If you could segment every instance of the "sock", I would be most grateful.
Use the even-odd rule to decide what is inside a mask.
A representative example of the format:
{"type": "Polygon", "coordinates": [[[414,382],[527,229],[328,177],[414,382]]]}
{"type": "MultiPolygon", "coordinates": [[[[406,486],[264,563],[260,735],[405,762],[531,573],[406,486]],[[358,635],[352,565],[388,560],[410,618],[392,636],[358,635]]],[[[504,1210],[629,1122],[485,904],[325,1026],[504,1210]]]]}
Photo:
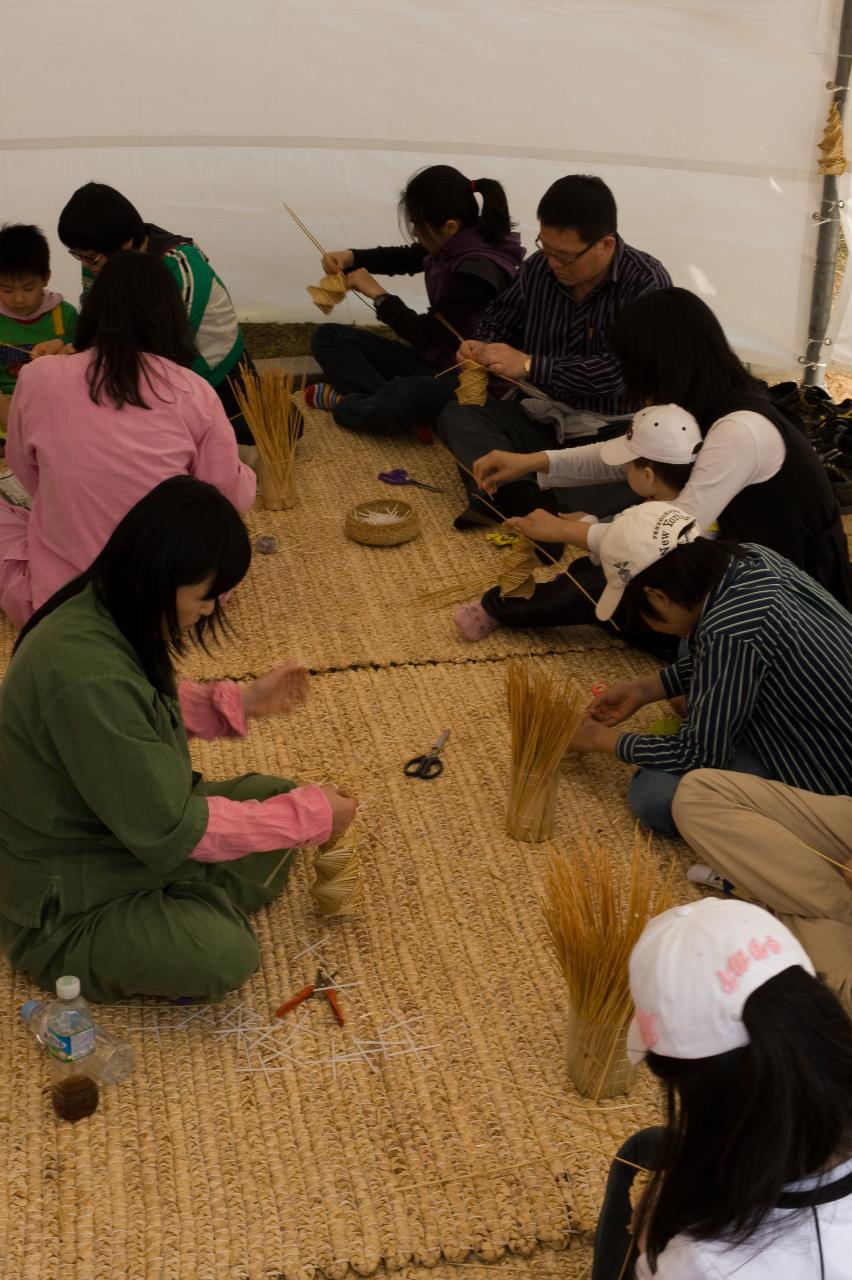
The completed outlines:
{"type": "Polygon", "coordinates": [[[462,605],[457,609],[453,617],[456,625],[464,638],[470,641],[477,641],[500,627],[501,623],[487,612],[479,601],[473,601],[462,605]]]}
{"type": "Polygon", "coordinates": [[[342,398],[341,394],[336,392],[329,383],[319,382],[306,387],[304,394],[305,403],[309,408],[330,411],[335,408],[342,398]]]}

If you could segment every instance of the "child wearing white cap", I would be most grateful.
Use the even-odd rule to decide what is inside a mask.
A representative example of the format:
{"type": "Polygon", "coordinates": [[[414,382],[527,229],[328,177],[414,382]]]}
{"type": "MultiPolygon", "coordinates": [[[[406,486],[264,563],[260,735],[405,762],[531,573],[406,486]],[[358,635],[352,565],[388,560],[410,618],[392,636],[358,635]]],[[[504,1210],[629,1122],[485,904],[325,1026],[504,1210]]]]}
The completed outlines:
{"type": "Polygon", "coordinates": [[[816,978],[811,960],[793,935],[773,915],[749,903],[709,899],[669,910],[648,923],[630,958],[630,985],[637,1012],[628,1036],[628,1052],[664,1082],[668,1126],[639,1134],[622,1146],[611,1174],[598,1226],[592,1280],[618,1276],[666,1280],[838,1280],[852,1276],[852,1023],[834,995],[816,978]],[[653,1169],[652,1179],[637,1209],[634,1235],[627,1231],[626,1211],[629,1161],[653,1169]]]}
{"type": "MultiPolygon", "coordinates": [[[[694,416],[675,404],[648,406],[635,414],[625,436],[591,447],[606,465],[621,469],[632,491],[643,500],[675,501],[688,480],[703,442],[700,428],[694,416]]],[[[453,618],[465,639],[478,640],[503,624],[517,627],[577,623],[594,620],[585,597],[579,596],[577,616],[565,617],[563,591],[567,578],[539,585],[531,600],[502,597],[498,588],[488,591],[482,599],[460,606],[453,618]],[[558,606],[550,600],[555,595],[559,600],[558,606]]],[[[595,529],[597,517],[581,512],[560,516],[541,510],[507,521],[508,526],[543,544],[562,543],[595,552],[607,525],[595,529]]],[[[571,572],[594,598],[604,581],[596,561],[574,561],[571,572]]],[[[534,467],[545,472],[548,466],[548,454],[528,455],[534,467]]]]}
{"type": "Polygon", "coordinates": [[[628,800],[639,821],[664,834],[677,834],[670,806],[682,775],[696,768],[716,768],[754,774],[827,796],[852,792],[852,615],[809,576],[781,556],[760,546],[700,538],[694,519],[680,508],[660,502],[648,502],[619,514],[608,528],[599,551],[607,584],[595,607],[598,619],[609,619],[621,604],[626,624],[633,632],[643,627],[688,641],[688,651],[655,675],[612,685],[595,700],[571,743],[573,750],[609,752],[639,768],[629,785],[628,800]],[[685,695],[686,715],[678,733],[666,736],[621,731],[615,727],[648,703],[685,695]]]}

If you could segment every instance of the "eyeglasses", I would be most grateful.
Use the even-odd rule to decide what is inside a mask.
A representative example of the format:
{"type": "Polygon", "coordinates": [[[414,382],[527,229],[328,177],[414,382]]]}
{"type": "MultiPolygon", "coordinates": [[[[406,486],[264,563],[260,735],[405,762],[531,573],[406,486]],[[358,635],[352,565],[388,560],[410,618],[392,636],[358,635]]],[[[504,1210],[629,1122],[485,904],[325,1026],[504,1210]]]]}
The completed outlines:
{"type": "Polygon", "coordinates": [[[540,236],[537,236],[535,242],[536,247],[545,254],[546,257],[555,261],[564,266],[571,266],[579,260],[593,248],[600,240],[593,241],[578,253],[570,253],[552,250],[543,243],[540,236]]]}
{"type": "Polygon", "coordinates": [[[68,250],[70,256],[85,266],[93,267],[98,265],[101,260],[105,260],[107,255],[97,252],[93,253],[72,249],[68,250]]]}

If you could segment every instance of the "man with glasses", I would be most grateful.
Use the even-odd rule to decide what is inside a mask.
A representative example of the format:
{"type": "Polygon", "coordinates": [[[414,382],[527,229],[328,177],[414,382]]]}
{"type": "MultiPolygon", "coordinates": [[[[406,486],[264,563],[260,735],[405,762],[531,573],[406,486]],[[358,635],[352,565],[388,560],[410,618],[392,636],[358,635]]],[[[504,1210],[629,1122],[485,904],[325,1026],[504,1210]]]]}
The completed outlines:
{"type": "MultiPolygon", "coordinates": [[[[620,366],[607,347],[607,331],[623,309],[641,295],[672,283],[660,261],[624,243],[617,231],[617,209],[612,193],[598,176],[572,175],[557,180],[542,197],[537,211],[540,227],[536,252],[523,263],[516,279],[483,313],[474,339],[461,344],[457,358],[477,360],[495,377],[530,383],[546,397],[527,398],[515,387],[510,399],[489,399],[484,406],[447,405],[438,422],[439,434],[460,462],[470,470],[475,460],[494,449],[531,453],[590,441],[611,421],[630,414],[641,406],[626,399],[620,366]]],[[[520,515],[556,500],[559,490],[540,490],[533,476],[502,487],[495,503],[506,515],[520,515]]],[[[625,484],[570,489],[572,505],[599,515],[612,514],[633,500],[625,484]]],[[[494,519],[494,512],[476,501],[474,481],[465,476],[472,503],[454,522],[459,529],[494,519]]]]}

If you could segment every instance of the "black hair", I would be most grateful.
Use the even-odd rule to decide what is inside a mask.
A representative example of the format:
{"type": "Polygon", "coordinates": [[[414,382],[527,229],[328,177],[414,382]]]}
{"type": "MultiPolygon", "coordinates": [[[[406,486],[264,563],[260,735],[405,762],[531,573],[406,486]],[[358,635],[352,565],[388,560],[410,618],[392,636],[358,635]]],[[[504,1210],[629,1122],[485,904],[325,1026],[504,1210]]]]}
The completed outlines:
{"type": "Polygon", "coordinates": [[[678,492],[686,485],[694,466],[694,462],[679,464],[668,463],[642,457],[638,457],[631,460],[637,467],[648,467],[662,483],[678,492]]]}
{"type": "Polygon", "coordinates": [[[617,233],[617,210],[613,193],[600,177],[589,175],[570,175],[559,179],[551,185],[542,197],[537,208],[537,217],[542,226],[548,226],[560,230],[575,230],[580,238],[588,244],[593,244],[608,235],[617,233]]]}
{"type": "Polygon", "coordinates": [[[647,625],[645,619],[661,620],[659,614],[644,592],[646,587],[662,590],[672,602],[687,609],[692,609],[722,580],[733,559],[746,555],[744,549],[737,543],[730,541],[713,541],[700,536],[695,541],[676,546],[673,550],[662,556],[630,580],[625,589],[620,604],[626,624],[630,630],[643,630],[647,625]]]}
{"type": "Polygon", "coordinates": [[[704,435],[715,420],[717,407],[725,396],[738,389],[758,392],[762,385],[754,379],[731,348],[716,316],[697,295],[683,288],[667,287],[644,295],[623,310],[609,331],[608,345],[620,362],[628,396],[633,399],[654,404],[674,403],[693,413],[704,435]]]}
{"type": "Polygon", "coordinates": [[[61,212],[58,223],[58,235],[63,244],[70,249],[94,251],[109,256],[130,242],[134,248],[139,248],[146,236],[146,229],[140,214],[127,198],[110,186],[94,182],[90,182],[76,190],[61,212]]]}
{"type": "Polygon", "coordinates": [[[42,231],[37,226],[29,224],[7,224],[0,229],[0,275],[12,278],[19,278],[30,275],[45,278],[50,274],[50,254],[48,242],[42,231]]]}
{"type": "Polygon", "coordinates": [[[834,1159],[848,1157],[852,1140],[852,1023],[833,991],[799,966],[792,966],[763,983],[745,1001],[742,1020],[750,1040],[746,1046],[707,1058],[684,1060],[648,1053],[647,1064],[664,1085],[669,1123],[657,1169],[639,1208],[637,1232],[644,1234],[652,1272],[661,1253],[673,1236],[683,1232],[696,1239],[720,1239],[740,1245],[754,1235],[777,1205],[785,1184],[821,1171],[834,1159]]]}
{"type": "Polygon", "coordinates": [[[197,354],[190,332],[188,318],[178,286],[165,264],[158,258],[131,250],[115,253],[96,275],[78,320],[75,345],[78,352],[93,348],[94,354],[88,373],[90,397],[97,404],[105,395],[119,408],[126,404],[147,408],[141,385],[143,378],[152,390],[150,369],[145,367],[144,355],[157,355],[183,366],[191,366],[197,354]]]}
{"type": "Polygon", "coordinates": [[[451,219],[458,220],[463,228],[477,227],[486,243],[497,245],[504,241],[512,227],[505,190],[498,181],[484,178],[472,181],[454,167],[446,165],[433,165],[420,170],[411,177],[400,197],[398,210],[401,223],[409,235],[425,225],[438,229],[451,219]],[[482,198],[481,213],[473,192],[478,192],[482,198]]]}
{"type": "Polygon", "coordinates": [[[205,648],[206,637],[224,626],[219,597],[236,586],[245,577],[251,558],[250,540],[244,524],[234,506],[214,486],[189,476],[175,476],[161,482],[125,515],[90,568],[58,590],[29,620],[17,638],[15,651],[35,626],[92,582],[96,595],[136,653],[143,670],[153,686],[164,694],[174,691],[172,656],[185,653],[187,636],[178,629],[176,596],[177,588],[213,579],[208,598],[217,600],[213,614],[201,618],[195,626],[195,638],[205,648]]]}

